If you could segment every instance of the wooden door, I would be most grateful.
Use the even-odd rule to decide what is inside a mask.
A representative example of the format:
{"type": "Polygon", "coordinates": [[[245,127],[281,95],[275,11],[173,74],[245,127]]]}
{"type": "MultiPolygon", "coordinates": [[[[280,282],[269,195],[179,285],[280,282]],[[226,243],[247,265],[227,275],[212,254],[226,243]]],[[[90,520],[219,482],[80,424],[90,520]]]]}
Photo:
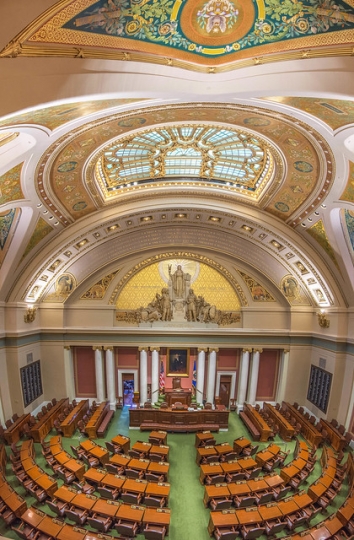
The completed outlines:
{"type": "Polygon", "coordinates": [[[225,405],[228,409],[230,400],[231,382],[231,376],[227,376],[225,375],[220,378],[219,396],[220,400],[220,404],[221,404],[225,405]]]}

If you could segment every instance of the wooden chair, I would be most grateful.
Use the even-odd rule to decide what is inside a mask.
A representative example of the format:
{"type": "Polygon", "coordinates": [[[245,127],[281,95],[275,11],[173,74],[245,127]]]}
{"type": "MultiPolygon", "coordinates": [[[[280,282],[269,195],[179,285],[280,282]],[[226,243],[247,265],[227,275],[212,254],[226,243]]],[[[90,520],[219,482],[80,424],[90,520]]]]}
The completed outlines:
{"type": "Polygon", "coordinates": [[[120,494],[120,490],[107,487],[108,486],[98,486],[97,489],[98,492],[102,498],[110,500],[116,500],[120,494]]]}
{"type": "Polygon", "coordinates": [[[69,508],[69,504],[54,498],[55,499],[48,499],[46,503],[53,512],[60,517],[64,517],[65,515],[65,510],[69,508]]]}
{"type": "Polygon", "coordinates": [[[215,540],[234,540],[238,537],[238,533],[234,526],[230,527],[215,528],[214,532],[214,536],[215,540]]]}
{"type": "Polygon", "coordinates": [[[166,506],[166,499],[163,497],[154,496],[150,495],[146,495],[144,498],[143,504],[148,507],[151,507],[162,508],[166,506]]]}
{"type": "Polygon", "coordinates": [[[160,526],[153,524],[151,524],[147,523],[143,530],[144,534],[146,540],[164,540],[167,530],[165,526],[160,526]]]}
{"type": "Polygon", "coordinates": [[[264,524],[267,537],[275,537],[277,533],[281,532],[286,526],[287,525],[286,521],[282,521],[278,518],[270,521],[266,521],[264,524]]]}
{"type": "Polygon", "coordinates": [[[104,533],[106,533],[111,527],[113,523],[113,522],[112,518],[99,515],[95,513],[94,512],[93,516],[88,516],[87,521],[88,524],[93,528],[104,533]]]}
{"type": "Polygon", "coordinates": [[[79,525],[83,525],[86,521],[88,516],[88,512],[89,511],[80,509],[74,506],[71,506],[65,510],[65,514],[68,519],[72,521],[73,521],[79,525]]]}
{"type": "Polygon", "coordinates": [[[242,536],[244,540],[250,540],[252,539],[257,538],[262,535],[265,531],[265,527],[259,527],[255,526],[251,525],[253,526],[242,526],[240,530],[242,536]]]}
{"type": "Polygon", "coordinates": [[[235,503],[236,508],[244,508],[255,505],[256,503],[256,497],[252,495],[242,497],[238,497],[236,494],[233,499],[234,505],[235,503]]]}
{"type": "Polygon", "coordinates": [[[232,501],[230,498],[225,498],[223,499],[211,499],[209,503],[211,510],[216,511],[227,509],[231,507],[232,501]]]}
{"type": "Polygon", "coordinates": [[[132,522],[120,519],[119,519],[115,525],[114,526],[118,533],[124,536],[131,537],[135,537],[138,531],[139,527],[137,522],[132,522]]]}
{"type": "Polygon", "coordinates": [[[235,473],[227,473],[225,477],[225,479],[227,483],[231,483],[241,481],[245,479],[245,472],[237,472],[235,473]]]}
{"type": "Polygon", "coordinates": [[[139,505],[142,501],[143,497],[143,493],[137,493],[133,492],[123,491],[121,498],[124,502],[128,504],[139,505]]]}

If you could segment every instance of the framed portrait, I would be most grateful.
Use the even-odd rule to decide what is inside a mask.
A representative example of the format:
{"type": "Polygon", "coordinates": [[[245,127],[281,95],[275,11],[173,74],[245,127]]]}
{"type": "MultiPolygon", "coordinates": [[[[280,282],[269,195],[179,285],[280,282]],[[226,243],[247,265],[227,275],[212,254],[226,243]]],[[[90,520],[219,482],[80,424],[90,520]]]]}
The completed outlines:
{"type": "Polygon", "coordinates": [[[189,373],[189,348],[167,348],[167,376],[173,376],[188,377],[189,373]]]}

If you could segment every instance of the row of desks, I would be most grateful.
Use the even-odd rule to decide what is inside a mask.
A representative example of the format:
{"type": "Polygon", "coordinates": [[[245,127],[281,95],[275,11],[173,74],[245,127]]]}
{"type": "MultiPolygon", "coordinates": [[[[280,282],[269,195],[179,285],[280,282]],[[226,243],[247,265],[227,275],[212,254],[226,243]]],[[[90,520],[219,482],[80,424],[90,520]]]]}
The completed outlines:
{"type": "Polygon", "coordinates": [[[270,503],[256,507],[249,507],[245,509],[233,509],[215,512],[210,512],[210,518],[208,526],[208,531],[211,537],[216,528],[229,527],[233,526],[237,528],[243,525],[258,525],[268,520],[273,520],[287,515],[292,514],[309,505],[313,502],[310,496],[306,493],[300,493],[277,502],[270,503]]]}
{"type": "Polygon", "coordinates": [[[28,413],[20,416],[10,427],[6,429],[4,433],[4,437],[8,445],[15,443],[20,440],[24,425],[28,423],[31,415],[28,413]]]}
{"type": "Polygon", "coordinates": [[[251,469],[257,466],[257,462],[251,457],[247,457],[239,459],[226,462],[218,462],[200,465],[200,477],[199,477],[201,484],[204,484],[205,478],[208,476],[224,475],[224,476],[228,473],[230,474],[239,472],[242,470],[246,470],[251,469]]]}
{"type": "Polygon", "coordinates": [[[64,408],[68,406],[69,402],[68,398],[64,398],[57,402],[35,425],[31,427],[30,433],[33,438],[34,442],[40,443],[44,439],[54,426],[54,421],[59,415],[64,408]]]}
{"type": "Polygon", "coordinates": [[[260,433],[260,437],[259,440],[264,442],[268,440],[272,432],[272,430],[260,414],[251,404],[245,403],[244,406],[243,411],[256,427],[260,433]]]}
{"type": "Polygon", "coordinates": [[[304,417],[294,406],[287,402],[283,402],[282,405],[291,415],[295,417],[298,423],[302,425],[301,432],[303,436],[309,443],[317,448],[323,441],[323,437],[321,433],[317,430],[315,426],[304,417]]]}
{"type": "Polygon", "coordinates": [[[56,481],[55,481],[38,466],[34,460],[33,444],[33,440],[27,440],[22,443],[20,455],[21,459],[21,463],[28,477],[36,483],[39,487],[45,491],[48,496],[52,497],[54,492],[58,489],[58,485],[56,481]]]}
{"type": "Polygon", "coordinates": [[[97,438],[97,430],[106,414],[110,409],[110,405],[109,401],[99,403],[101,404],[97,408],[88,422],[85,427],[86,432],[90,439],[97,438]]]}
{"type": "Polygon", "coordinates": [[[27,509],[27,505],[25,500],[19,495],[14,490],[7,482],[5,476],[0,472],[0,498],[13,513],[19,518],[23,512],[27,509]]]}
{"type": "Polygon", "coordinates": [[[204,500],[204,504],[207,508],[211,499],[218,499],[238,496],[239,497],[247,496],[253,493],[257,493],[284,485],[284,480],[277,474],[273,475],[270,475],[246,481],[243,481],[235,483],[222,483],[214,485],[205,486],[204,500]]]}
{"type": "Polygon", "coordinates": [[[87,412],[89,408],[89,400],[87,399],[79,402],[60,425],[61,428],[65,437],[71,437],[76,429],[78,423],[83,417],[87,412]]]}
{"type": "MultiPolygon", "coordinates": [[[[95,540],[101,538],[111,538],[111,536],[93,532],[84,529],[80,527],[73,527],[56,518],[52,518],[35,508],[29,508],[21,515],[21,519],[29,525],[57,540],[95,540]]],[[[106,501],[98,499],[92,506],[90,510],[117,520],[122,519],[140,523],[144,525],[148,524],[165,525],[168,529],[170,521],[170,513],[169,509],[158,509],[133,506],[118,503],[115,501],[110,501],[111,505],[106,501]]]]}
{"type": "Polygon", "coordinates": [[[294,436],[294,432],[295,432],[294,428],[287,419],[283,417],[281,413],[272,405],[270,403],[264,402],[263,407],[268,413],[269,415],[279,427],[279,434],[283,440],[287,441],[291,441],[294,436]]]}

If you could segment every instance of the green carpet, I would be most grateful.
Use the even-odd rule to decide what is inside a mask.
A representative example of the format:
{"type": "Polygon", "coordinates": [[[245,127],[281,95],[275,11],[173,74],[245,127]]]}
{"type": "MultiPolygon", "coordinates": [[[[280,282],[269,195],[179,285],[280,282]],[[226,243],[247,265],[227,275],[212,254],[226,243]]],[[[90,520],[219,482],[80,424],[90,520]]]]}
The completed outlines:
{"type": "MultiPolygon", "coordinates": [[[[196,463],[195,434],[178,434],[168,434],[167,443],[170,447],[170,464],[169,481],[171,485],[170,499],[171,517],[169,540],[206,540],[210,539],[207,529],[210,511],[204,508],[203,501],[204,489],[199,480],[199,468],[196,463]]],[[[137,440],[148,441],[149,432],[140,432],[139,430],[129,429],[129,409],[125,407],[117,411],[107,433],[106,439],[110,440],[118,433],[129,436],[133,445],[137,440]]],[[[217,443],[228,442],[232,445],[234,439],[242,435],[249,437],[248,432],[236,413],[232,412],[229,417],[229,428],[227,432],[220,432],[214,435],[217,443]]],[[[33,498],[28,496],[12,472],[10,461],[8,461],[6,476],[9,482],[19,494],[25,497],[28,505],[37,506],[50,515],[53,515],[46,504],[40,506],[33,498]]],[[[319,514],[312,523],[312,525],[325,519],[341,505],[347,496],[348,490],[347,482],[345,482],[333,505],[329,506],[327,514],[319,514]]],[[[72,438],[62,438],[62,446],[71,454],[70,444],[77,446],[82,437],[77,430],[72,438]]],[[[286,443],[277,436],[275,442],[285,451],[290,450],[286,463],[292,461],[295,442],[286,443]]],[[[35,444],[36,462],[46,471],[52,472],[47,466],[41,452],[40,444],[35,444]]],[[[303,487],[305,489],[322,474],[319,459],[311,476],[303,487]]],[[[12,531],[6,528],[1,520],[0,525],[0,534],[7,538],[18,539],[17,535],[12,531]]],[[[269,443],[259,443],[259,449],[265,447],[269,443]]],[[[98,443],[104,446],[104,439],[96,439],[98,443]]],[[[136,540],[144,540],[144,535],[138,535],[136,540]]],[[[287,532],[279,533],[278,537],[287,536],[287,532]]],[[[319,449],[317,453],[319,458],[323,449],[319,449]]],[[[117,532],[113,531],[111,535],[117,538],[117,532]]],[[[53,432],[48,435],[47,440],[55,433],[53,432]]],[[[303,528],[297,528],[295,532],[300,532],[303,528]]],[[[57,484],[61,485],[60,479],[57,484]]]]}

